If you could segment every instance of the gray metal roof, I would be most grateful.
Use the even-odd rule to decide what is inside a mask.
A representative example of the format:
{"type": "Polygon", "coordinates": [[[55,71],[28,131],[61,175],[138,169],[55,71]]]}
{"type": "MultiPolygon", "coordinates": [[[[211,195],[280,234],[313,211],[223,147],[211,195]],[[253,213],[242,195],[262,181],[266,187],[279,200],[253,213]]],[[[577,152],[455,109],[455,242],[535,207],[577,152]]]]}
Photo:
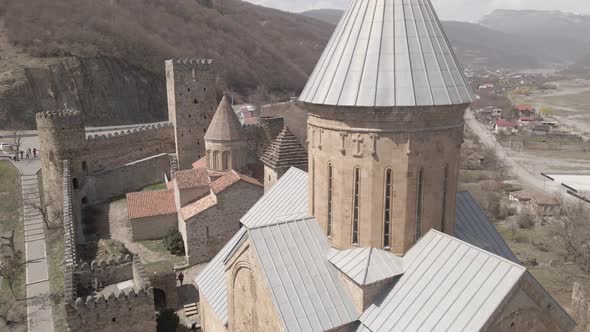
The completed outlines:
{"type": "Polygon", "coordinates": [[[225,274],[225,266],[224,262],[227,257],[246,234],[246,228],[241,228],[213,259],[201,273],[195,278],[195,282],[199,290],[200,296],[205,298],[222,324],[227,324],[228,318],[227,292],[225,274]]]}
{"type": "Polygon", "coordinates": [[[242,224],[249,228],[257,227],[274,223],[281,221],[291,220],[299,218],[304,218],[308,216],[308,173],[296,168],[290,168],[278,181],[240,220],[242,224]]]}
{"type": "Polygon", "coordinates": [[[260,227],[249,230],[249,235],[271,292],[273,301],[286,331],[326,331],[356,321],[359,314],[350,296],[342,284],[336,269],[327,259],[329,244],[315,219],[311,218],[260,227]]]}
{"type": "Polygon", "coordinates": [[[404,270],[403,258],[383,250],[371,248],[355,248],[337,252],[329,255],[329,261],[339,270],[350,278],[359,285],[367,285],[403,274],[404,270]]]}
{"type": "Polygon", "coordinates": [[[456,221],[454,231],[457,238],[464,241],[495,254],[510,260],[516,263],[520,263],[509,247],[497,231],[494,226],[489,220],[482,208],[478,204],[469,192],[458,192],[456,198],[456,221]]]}
{"type": "MultiPolygon", "coordinates": [[[[469,192],[461,192],[457,194],[456,209],[456,213],[455,236],[460,239],[473,245],[520,264],[520,262],[489,220],[481,208],[469,192]]],[[[533,288],[538,290],[547,303],[552,304],[549,306],[564,318],[559,321],[572,325],[576,323],[573,320],[561,306],[534,277],[528,270],[525,274],[526,280],[530,283],[533,288]]]]}
{"type": "Polygon", "coordinates": [[[474,95],[464,76],[432,5],[429,0],[353,0],[342,18],[301,94],[299,100],[310,104],[373,107],[450,105],[472,103],[474,95]]]}
{"type": "Polygon", "coordinates": [[[372,331],[478,331],[484,326],[497,308],[508,295],[525,273],[525,268],[510,261],[435,230],[431,230],[407,254],[408,269],[381,303],[373,304],[362,314],[360,321],[372,331]]]}

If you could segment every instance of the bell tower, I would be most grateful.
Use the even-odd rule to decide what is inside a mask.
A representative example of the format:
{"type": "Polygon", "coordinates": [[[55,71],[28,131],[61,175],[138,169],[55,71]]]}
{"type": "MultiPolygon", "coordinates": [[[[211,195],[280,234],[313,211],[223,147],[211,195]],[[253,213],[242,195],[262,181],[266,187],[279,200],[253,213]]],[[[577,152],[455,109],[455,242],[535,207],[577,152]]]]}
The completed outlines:
{"type": "Polygon", "coordinates": [[[358,246],[388,249],[401,256],[424,234],[433,228],[453,235],[459,158],[464,126],[463,113],[473,100],[473,92],[466,81],[429,0],[353,0],[334,33],[299,99],[301,106],[309,111],[308,121],[310,196],[310,213],[315,216],[336,249],[345,249],[358,246]]]}

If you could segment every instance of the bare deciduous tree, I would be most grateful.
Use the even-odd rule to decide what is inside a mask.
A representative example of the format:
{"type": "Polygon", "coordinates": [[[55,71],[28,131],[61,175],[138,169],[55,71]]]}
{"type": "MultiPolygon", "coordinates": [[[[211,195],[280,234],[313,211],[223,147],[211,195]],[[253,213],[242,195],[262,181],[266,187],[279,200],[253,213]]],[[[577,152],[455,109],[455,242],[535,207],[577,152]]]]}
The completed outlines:
{"type": "Polygon", "coordinates": [[[20,152],[24,137],[23,136],[20,132],[15,130],[12,134],[10,140],[10,142],[13,146],[15,153],[15,160],[18,161],[19,159],[19,152],[20,152]]]}
{"type": "Polygon", "coordinates": [[[557,217],[554,234],[561,239],[564,251],[564,260],[576,263],[584,272],[590,272],[590,224],[588,224],[588,217],[590,214],[590,205],[584,201],[562,195],[557,198],[561,208],[561,214],[557,217]]]}
{"type": "Polygon", "coordinates": [[[24,200],[24,206],[34,210],[36,212],[41,216],[46,229],[50,229],[58,227],[62,224],[63,219],[57,209],[51,208],[55,205],[55,201],[49,198],[50,199],[46,199],[44,203],[32,200],[24,200]]]}
{"type": "Polygon", "coordinates": [[[0,245],[3,246],[7,247],[11,250],[12,254],[16,254],[16,251],[14,242],[15,232],[14,230],[6,232],[0,236],[0,245]]]}
{"type": "Polygon", "coordinates": [[[0,277],[5,280],[8,284],[12,294],[16,298],[17,296],[14,289],[15,283],[21,275],[25,267],[25,264],[23,260],[23,253],[19,250],[13,254],[6,257],[0,263],[0,277]]]}

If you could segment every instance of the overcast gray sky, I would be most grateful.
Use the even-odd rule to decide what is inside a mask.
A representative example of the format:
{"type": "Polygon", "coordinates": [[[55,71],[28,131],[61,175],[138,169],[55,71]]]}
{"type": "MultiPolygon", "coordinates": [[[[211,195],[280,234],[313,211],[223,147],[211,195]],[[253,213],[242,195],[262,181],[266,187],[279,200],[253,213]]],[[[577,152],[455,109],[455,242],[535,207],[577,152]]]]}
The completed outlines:
{"type": "MultiPolygon", "coordinates": [[[[481,0],[432,0],[441,19],[448,20],[474,21],[495,9],[525,9],[548,10],[559,10],[582,14],[590,14],[590,0],[481,0]]],[[[250,2],[260,4],[264,6],[277,8],[283,10],[297,12],[314,9],[333,8],[337,8],[344,9],[351,0],[245,0],[250,2]]]]}

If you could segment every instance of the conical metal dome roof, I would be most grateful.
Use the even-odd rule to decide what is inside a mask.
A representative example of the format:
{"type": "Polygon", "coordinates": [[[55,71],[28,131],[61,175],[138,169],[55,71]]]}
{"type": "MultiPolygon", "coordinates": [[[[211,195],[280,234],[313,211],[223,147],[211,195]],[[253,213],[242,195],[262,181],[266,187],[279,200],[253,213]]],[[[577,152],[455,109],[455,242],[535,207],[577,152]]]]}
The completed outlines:
{"type": "Polygon", "coordinates": [[[237,116],[230,105],[227,95],[224,95],[208,128],[204,138],[210,141],[233,141],[242,139],[242,126],[237,116]]]}
{"type": "Polygon", "coordinates": [[[300,97],[300,101],[313,104],[326,105],[372,107],[421,106],[467,104],[473,101],[473,93],[462,73],[462,69],[458,63],[430,0],[353,0],[343,16],[300,97]]]}

